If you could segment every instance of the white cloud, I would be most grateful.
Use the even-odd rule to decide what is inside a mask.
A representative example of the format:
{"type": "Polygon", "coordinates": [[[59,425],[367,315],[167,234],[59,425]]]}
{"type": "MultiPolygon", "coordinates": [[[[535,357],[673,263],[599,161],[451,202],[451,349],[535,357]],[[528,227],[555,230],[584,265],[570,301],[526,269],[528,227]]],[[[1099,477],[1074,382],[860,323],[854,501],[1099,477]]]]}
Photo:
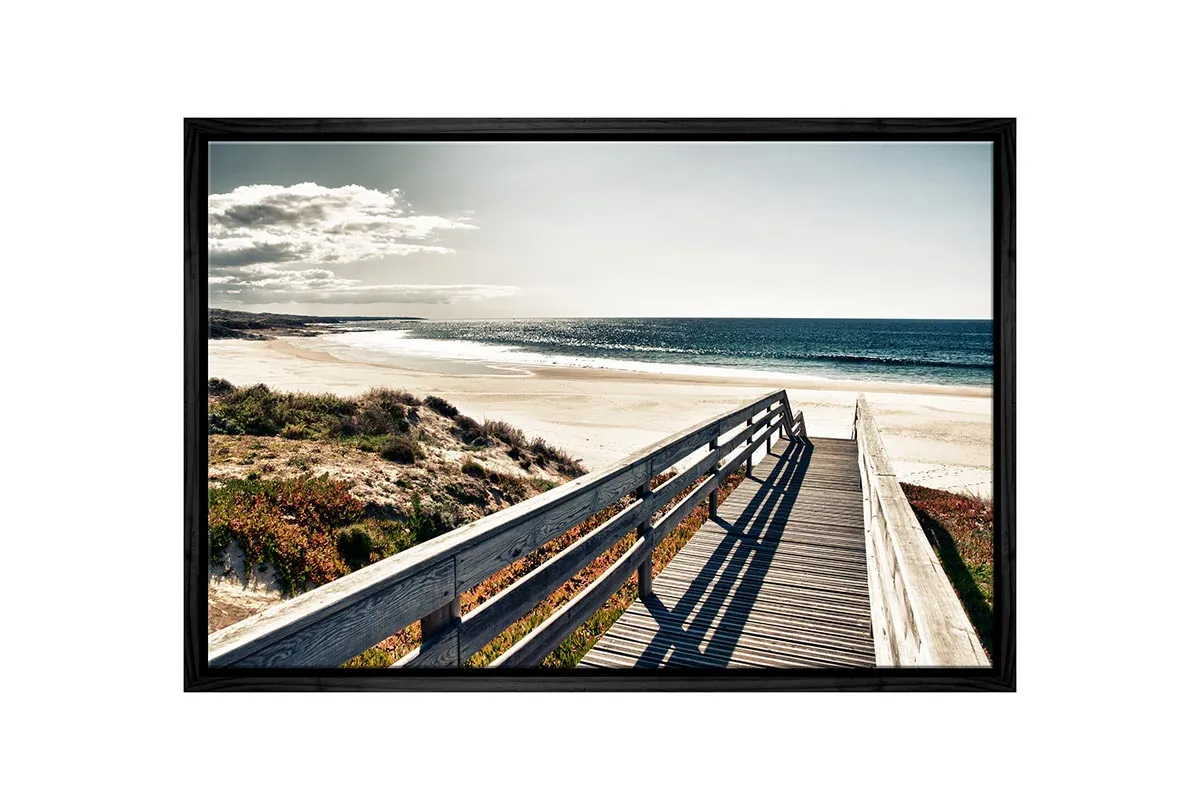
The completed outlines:
{"type": "Polygon", "coordinates": [[[454,218],[416,213],[397,189],[386,192],[353,185],[330,189],[311,182],[289,186],[252,185],[209,196],[208,240],[209,256],[209,299],[213,304],[314,303],[447,303],[516,294],[518,288],[496,285],[374,285],[339,276],[325,266],[419,253],[450,254],[453,250],[434,241],[445,231],[477,229],[466,215],[454,218]]]}
{"type": "Polygon", "coordinates": [[[399,190],[384,192],[355,185],[329,189],[311,182],[291,186],[257,185],[239,187],[228,193],[209,195],[209,262],[212,267],[243,266],[284,262],[338,264],[417,252],[450,253],[450,248],[427,243],[441,231],[477,228],[462,217],[452,218],[414,213],[399,190]]]}

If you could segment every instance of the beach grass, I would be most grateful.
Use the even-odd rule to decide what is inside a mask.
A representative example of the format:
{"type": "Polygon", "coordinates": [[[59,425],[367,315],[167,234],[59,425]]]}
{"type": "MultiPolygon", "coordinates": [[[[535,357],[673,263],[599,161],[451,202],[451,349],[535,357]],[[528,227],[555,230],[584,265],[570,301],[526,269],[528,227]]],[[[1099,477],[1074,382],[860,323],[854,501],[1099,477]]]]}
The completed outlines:
{"type": "Polygon", "coordinates": [[[340,397],[336,395],[280,392],[261,384],[239,387],[223,379],[211,378],[209,382],[209,434],[247,435],[341,442],[401,464],[412,464],[424,458],[420,433],[422,407],[452,421],[454,436],[469,448],[481,449],[496,445],[507,445],[511,456],[529,470],[534,463],[545,469],[552,468],[569,477],[577,477],[587,471],[577,458],[537,437],[529,442],[523,432],[506,423],[489,421],[483,424],[462,413],[454,405],[435,395],[422,399],[407,392],[377,387],[355,397],[340,397]]]}
{"type": "Polygon", "coordinates": [[[990,658],[993,653],[994,566],[993,553],[994,508],[992,500],[904,483],[902,487],[927,537],[979,636],[981,643],[990,658]]]}

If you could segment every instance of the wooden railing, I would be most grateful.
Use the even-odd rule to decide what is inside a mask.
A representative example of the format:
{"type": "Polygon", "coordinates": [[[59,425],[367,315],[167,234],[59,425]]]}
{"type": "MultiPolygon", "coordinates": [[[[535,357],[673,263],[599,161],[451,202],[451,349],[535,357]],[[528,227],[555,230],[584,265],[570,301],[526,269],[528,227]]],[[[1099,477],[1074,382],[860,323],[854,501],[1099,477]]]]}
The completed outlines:
{"type": "Polygon", "coordinates": [[[866,398],[860,395],[856,407],[853,438],[857,440],[863,487],[873,631],[878,666],[989,666],[989,662],[963,607],[927,539],[895,475],[866,398]]]}
{"type": "Polygon", "coordinates": [[[339,665],[419,619],[423,644],[395,666],[458,666],[636,528],[637,540],[599,577],[493,662],[491,666],[536,666],[628,580],[636,569],[641,596],[651,592],[651,551],[677,523],[708,497],[714,509],[718,485],[776,433],[804,438],[803,415],[795,419],[785,391],[781,390],[673,435],[604,470],[594,472],[326,584],[209,636],[210,667],[326,667],[339,665]],[[601,525],[462,617],[460,595],[630,494],[633,501],[601,525]],[[653,489],[652,479],[704,449],[707,453],[653,489]],[[694,484],[688,495],[656,519],[656,513],[694,484]]]}

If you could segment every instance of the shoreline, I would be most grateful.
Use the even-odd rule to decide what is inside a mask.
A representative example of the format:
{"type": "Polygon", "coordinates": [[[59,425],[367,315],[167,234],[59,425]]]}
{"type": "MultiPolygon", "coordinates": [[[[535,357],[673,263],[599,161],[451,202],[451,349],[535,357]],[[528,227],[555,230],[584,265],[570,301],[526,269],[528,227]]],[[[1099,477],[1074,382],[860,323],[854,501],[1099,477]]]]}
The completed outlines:
{"type": "Polygon", "coordinates": [[[770,378],[659,373],[573,366],[498,364],[502,373],[482,364],[398,356],[386,364],[340,358],[328,352],[297,344],[295,337],[264,340],[208,340],[209,377],[222,377],[237,385],[263,383],[278,390],[359,394],[374,386],[400,388],[421,396],[441,395],[474,419],[501,419],[559,446],[594,469],[606,466],[677,431],[772,390],[785,388],[794,409],[803,410],[808,431],[814,436],[849,437],[858,392],[868,395],[900,481],[990,497],[992,481],[992,394],[990,388],[779,376],[770,378]]]}
{"type": "Polygon", "coordinates": [[[508,362],[492,363],[395,355],[392,362],[377,362],[365,359],[340,357],[329,351],[298,345],[293,337],[280,337],[258,342],[282,354],[317,361],[404,371],[410,373],[457,377],[513,377],[546,376],[567,379],[588,379],[600,375],[617,380],[637,381],[654,380],[677,383],[724,385],[816,390],[935,395],[992,398],[992,389],[985,386],[956,385],[828,378],[767,372],[752,376],[739,374],[735,369],[712,369],[724,372],[719,374],[615,369],[604,367],[508,362]],[[498,374],[497,371],[511,371],[511,374],[498,374]]]}

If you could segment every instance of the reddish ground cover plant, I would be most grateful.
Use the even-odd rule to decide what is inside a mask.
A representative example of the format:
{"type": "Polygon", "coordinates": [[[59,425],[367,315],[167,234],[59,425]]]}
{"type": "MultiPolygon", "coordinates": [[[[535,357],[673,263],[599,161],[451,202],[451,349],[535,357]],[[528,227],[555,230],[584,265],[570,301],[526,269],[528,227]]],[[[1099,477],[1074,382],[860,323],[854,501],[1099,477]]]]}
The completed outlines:
{"type": "Polygon", "coordinates": [[[338,550],[336,530],[363,518],[363,504],[351,495],[346,484],[326,478],[301,477],[281,480],[250,480],[232,481],[209,491],[209,526],[210,548],[214,555],[224,551],[231,543],[237,543],[244,553],[247,573],[262,562],[274,566],[285,593],[290,595],[307,587],[327,583],[350,572],[350,568],[338,550]]]}
{"type": "Polygon", "coordinates": [[[994,509],[992,500],[904,483],[902,487],[925,533],[980,637],[980,641],[988,655],[992,656],[994,566],[993,555],[994,509]]]}

